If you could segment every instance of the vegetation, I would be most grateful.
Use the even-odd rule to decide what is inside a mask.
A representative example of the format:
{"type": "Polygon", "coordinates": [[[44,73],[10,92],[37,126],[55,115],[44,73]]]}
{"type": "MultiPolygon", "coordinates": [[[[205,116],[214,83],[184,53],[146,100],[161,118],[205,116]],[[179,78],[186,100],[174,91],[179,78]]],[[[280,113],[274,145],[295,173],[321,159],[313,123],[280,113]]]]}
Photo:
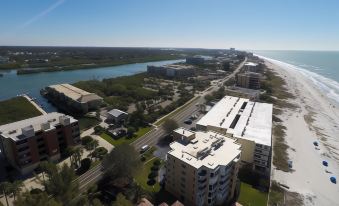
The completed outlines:
{"type": "MultiPolygon", "coordinates": [[[[157,158],[153,158],[153,159],[144,164],[144,166],[142,169],[135,178],[138,184],[145,190],[151,193],[156,193],[160,191],[160,185],[155,179],[155,175],[153,178],[149,178],[149,177],[152,172],[152,168],[156,162],[161,161],[157,158]],[[152,181],[149,181],[150,180],[152,181]]],[[[156,177],[158,173],[156,170],[156,177]]],[[[159,165],[158,168],[160,167],[159,165]]]]}
{"type": "Polygon", "coordinates": [[[62,204],[58,202],[53,198],[48,197],[48,194],[45,192],[41,192],[36,194],[32,194],[28,192],[24,192],[26,193],[21,194],[15,202],[14,200],[14,205],[17,206],[62,206],[62,204]]]}
{"type": "Polygon", "coordinates": [[[126,199],[126,198],[123,194],[119,193],[116,198],[116,200],[117,201],[113,202],[112,206],[133,206],[132,202],[126,199]]]}
{"type": "Polygon", "coordinates": [[[171,119],[167,119],[167,121],[166,119],[162,126],[166,133],[168,134],[172,134],[173,130],[177,129],[179,126],[177,122],[175,120],[171,119]]]}
{"type": "Polygon", "coordinates": [[[59,168],[55,165],[51,163],[44,163],[43,167],[42,168],[44,172],[46,175],[45,180],[41,181],[44,186],[46,191],[49,195],[53,195],[54,198],[59,202],[63,204],[67,204],[77,196],[78,192],[78,184],[75,180],[74,182],[76,176],[73,168],[72,168],[65,164],[59,168]]]}
{"type": "Polygon", "coordinates": [[[242,182],[241,184],[240,191],[240,195],[238,201],[238,202],[244,206],[262,206],[267,205],[268,195],[267,193],[260,192],[260,191],[255,189],[250,185],[242,182]]]}
{"type": "Polygon", "coordinates": [[[97,118],[93,117],[88,117],[84,116],[86,117],[82,117],[78,119],[79,127],[80,131],[83,131],[92,127],[99,124],[100,122],[97,118]]]}
{"type": "Polygon", "coordinates": [[[102,147],[99,147],[95,149],[91,154],[92,157],[97,158],[101,160],[105,157],[104,156],[108,153],[108,150],[106,148],[102,147]]]}
{"type": "Polygon", "coordinates": [[[22,97],[16,97],[11,99],[3,101],[0,102],[0,125],[14,122],[29,118],[30,118],[41,115],[41,112],[36,109],[26,98],[22,97]]]}
{"type": "Polygon", "coordinates": [[[152,129],[152,127],[145,127],[143,128],[139,128],[137,132],[131,137],[127,136],[121,137],[117,139],[114,139],[111,135],[106,132],[103,132],[100,136],[108,142],[113,145],[116,146],[123,144],[129,144],[133,142],[144,135],[152,129]]]}
{"type": "Polygon", "coordinates": [[[141,167],[141,163],[139,160],[139,155],[137,151],[131,146],[127,144],[122,144],[117,146],[116,146],[114,150],[113,150],[107,155],[103,161],[103,166],[105,169],[107,178],[108,176],[112,181],[117,180],[121,178],[126,178],[131,180],[137,173],[141,167]]]}

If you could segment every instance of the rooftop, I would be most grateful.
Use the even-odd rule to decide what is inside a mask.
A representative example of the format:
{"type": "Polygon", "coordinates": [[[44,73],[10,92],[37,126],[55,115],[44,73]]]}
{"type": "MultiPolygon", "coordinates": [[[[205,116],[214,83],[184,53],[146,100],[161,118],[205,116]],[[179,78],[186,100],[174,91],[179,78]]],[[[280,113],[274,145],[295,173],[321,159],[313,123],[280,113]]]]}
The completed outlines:
{"type": "Polygon", "coordinates": [[[129,114],[125,112],[118,109],[114,109],[108,112],[108,114],[110,114],[115,117],[119,117],[120,115],[124,114],[128,115],[129,114]]]}
{"type": "Polygon", "coordinates": [[[253,66],[254,67],[258,65],[259,64],[251,62],[247,62],[243,65],[248,66],[253,66]]]}
{"type": "Polygon", "coordinates": [[[42,130],[43,126],[45,131],[46,130],[53,129],[56,125],[60,124],[60,118],[67,119],[69,119],[71,124],[77,121],[77,120],[70,116],[65,115],[61,113],[53,112],[47,114],[27,119],[7,124],[0,126],[0,134],[6,138],[11,138],[15,141],[22,140],[20,139],[25,139],[26,137],[23,133],[32,129],[34,130],[32,131],[37,131],[42,130]]]}
{"type": "Polygon", "coordinates": [[[68,97],[76,101],[83,102],[89,102],[89,101],[102,99],[102,98],[95,94],[91,93],[88,92],[73,86],[69,84],[60,84],[56,85],[52,85],[48,87],[52,88],[60,93],[62,93],[66,95],[68,97]]]}
{"type": "Polygon", "coordinates": [[[204,116],[197,122],[197,125],[208,126],[212,126],[218,128],[226,129],[226,132],[230,134],[237,138],[241,138],[251,140],[263,145],[271,146],[271,142],[272,116],[273,106],[272,104],[253,102],[248,99],[241,98],[229,96],[225,96],[204,116]]]}
{"type": "MultiPolygon", "coordinates": [[[[188,144],[182,144],[178,142],[172,142],[170,145],[171,151],[168,152],[168,154],[174,156],[179,159],[194,167],[198,169],[203,166],[208,167],[206,168],[214,169],[220,165],[227,165],[235,159],[240,157],[237,156],[241,153],[240,144],[236,143],[236,139],[227,137],[212,131],[205,132],[201,131],[194,132],[189,131],[195,134],[195,138],[191,140],[188,144]]],[[[187,131],[186,128],[182,130],[187,131]]]]}

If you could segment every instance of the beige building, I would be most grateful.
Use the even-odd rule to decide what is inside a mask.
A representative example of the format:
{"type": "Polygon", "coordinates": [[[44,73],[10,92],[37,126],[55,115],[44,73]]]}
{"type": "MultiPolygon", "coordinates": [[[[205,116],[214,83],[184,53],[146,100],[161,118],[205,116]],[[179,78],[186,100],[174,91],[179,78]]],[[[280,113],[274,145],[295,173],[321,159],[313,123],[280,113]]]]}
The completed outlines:
{"type": "Polygon", "coordinates": [[[26,174],[31,172],[39,166],[40,161],[46,160],[53,161],[60,159],[60,154],[65,151],[66,148],[70,146],[74,146],[80,143],[80,134],[78,121],[72,117],[59,113],[54,112],[43,115],[12,123],[0,126],[0,147],[8,162],[22,174],[26,174]]]}
{"type": "Polygon", "coordinates": [[[95,109],[99,108],[103,101],[103,98],[93,93],[88,92],[73,86],[69,84],[59,84],[57,85],[53,85],[46,87],[47,97],[58,106],[67,111],[74,112],[86,113],[91,110],[95,110],[95,109]]]}
{"type": "Polygon", "coordinates": [[[242,145],[242,153],[241,158],[242,162],[252,164],[254,170],[267,174],[269,174],[270,170],[272,129],[272,116],[273,106],[272,104],[253,102],[247,99],[229,96],[226,96],[218,102],[208,113],[197,122],[196,126],[197,130],[210,131],[215,131],[225,135],[229,135],[237,139],[242,145]]]}
{"type": "Polygon", "coordinates": [[[247,72],[243,73],[237,74],[236,79],[236,85],[240,87],[252,89],[260,89],[261,79],[262,78],[261,74],[253,72],[247,72]]]}
{"type": "Polygon", "coordinates": [[[227,137],[218,133],[211,131],[206,132],[202,131],[195,132],[182,128],[178,128],[174,133],[175,141],[170,144],[171,151],[167,152],[165,186],[166,190],[176,196],[180,201],[186,205],[219,205],[224,204],[234,199],[237,182],[238,164],[241,154],[241,145],[236,143],[236,139],[227,137]]]}

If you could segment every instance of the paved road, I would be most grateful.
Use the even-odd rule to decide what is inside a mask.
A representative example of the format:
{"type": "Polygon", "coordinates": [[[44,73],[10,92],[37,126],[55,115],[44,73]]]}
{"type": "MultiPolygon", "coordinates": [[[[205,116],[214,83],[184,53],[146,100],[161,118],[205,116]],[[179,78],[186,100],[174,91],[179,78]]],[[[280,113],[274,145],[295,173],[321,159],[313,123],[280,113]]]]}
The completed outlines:
{"type": "MultiPolygon", "coordinates": [[[[237,68],[234,72],[221,80],[222,84],[219,83],[208,88],[204,91],[194,100],[189,103],[184,105],[186,108],[177,113],[172,116],[171,118],[178,122],[179,126],[183,126],[183,121],[189,117],[195,112],[200,109],[195,105],[200,104],[205,102],[204,96],[218,90],[221,87],[218,85],[223,85],[224,82],[235,76],[235,75],[241,68],[247,60],[247,57],[237,68]]],[[[166,133],[161,126],[155,128],[148,133],[144,136],[138,139],[130,144],[138,150],[144,145],[154,146],[158,143],[160,139],[166,135],[166,133]]],[[[101,179],[103,175],[102,166],[101,164],[88,171],[84,174],[78,178],[80,190],[85,190],[88,185],[101,179]]]]}

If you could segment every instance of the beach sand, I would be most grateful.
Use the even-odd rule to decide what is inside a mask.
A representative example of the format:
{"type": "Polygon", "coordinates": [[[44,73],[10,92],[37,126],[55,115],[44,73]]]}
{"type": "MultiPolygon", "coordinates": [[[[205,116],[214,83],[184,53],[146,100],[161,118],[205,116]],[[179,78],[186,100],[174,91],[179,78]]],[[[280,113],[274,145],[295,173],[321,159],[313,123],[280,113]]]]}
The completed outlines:
{"type": "Polygon", "coordinates": [[[297,105],[298,109],[284,109],[284,113],[278,116],[283,121],[283,125],[287,127],[285,139],[289,147],[288,151],[289,159],[293,161],[293,172],[283,172],[272,167],[272,180],[275,180],[290,187],[289,191],[298,193],[302,196],[305,205],[327,206],[328,205],[339,205],[339,184],[334,184],[330,182],[330,177],[335,176],[338,180],[339,176],[339,106],[323,95],[311,80],[298,71],[281,62],[266,59],[265,61],[267,66],[275,71],[286,80],[287,88],[296,97],[289,102],[297,105]],[[326,167],[321,164],[323,160],[327,160],[330,166],[326,167]],[[317,150],[313,144],[314,141],[319,141],[319,146],[317,150]]]}

